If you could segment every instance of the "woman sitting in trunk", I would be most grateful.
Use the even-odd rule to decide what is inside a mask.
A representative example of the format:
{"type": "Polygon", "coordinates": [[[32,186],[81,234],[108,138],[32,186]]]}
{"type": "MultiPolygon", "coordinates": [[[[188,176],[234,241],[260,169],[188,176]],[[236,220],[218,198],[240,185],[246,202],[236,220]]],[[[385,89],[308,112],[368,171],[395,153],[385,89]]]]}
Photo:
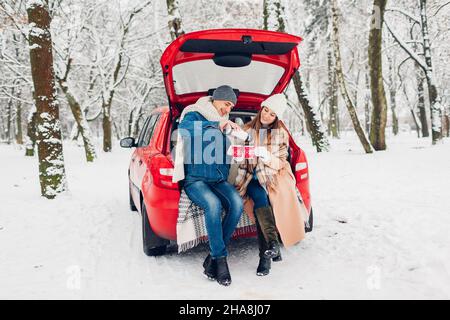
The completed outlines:
{"type": "Polygon", "coordinates": [[[255,144],[255,155],[253,159],[246,160],[239,165],[238,173],[235,183],[236,188],[242,197],[248,196],[245,202],[245,211],[250,214],[254,212],[256,220],[260,258],[257,270],[257,276],[263,276],[268,275],[271,267],[271,261],[281,261],[279,238],[285,247],[291,246],[303,240],[305,236],[304,220],[306,216],[306,209],[303,203],[297,198],[295,178],[288,160],[289,137],[288,130],[279,118],[287,107],[287,102],[283,94],[278,94],[270,97],[261,104],[261,109],[254,119],[244,127],[245,131],[251,135],[255,144]]]}

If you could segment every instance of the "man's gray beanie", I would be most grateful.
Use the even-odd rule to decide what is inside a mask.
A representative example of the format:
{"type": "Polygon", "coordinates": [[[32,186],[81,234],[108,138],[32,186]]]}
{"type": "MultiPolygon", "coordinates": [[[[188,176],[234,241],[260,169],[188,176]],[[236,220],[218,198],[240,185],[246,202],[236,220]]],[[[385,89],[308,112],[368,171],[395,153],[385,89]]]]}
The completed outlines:
{"type": "Polygon", "coordinates": [[[214,92],[212,97],[213,99],[214,100],[229,101],[236,105],[237,99],[236,95],[234,91],[230,86],[225,85],[218,87],[214,92]]]}

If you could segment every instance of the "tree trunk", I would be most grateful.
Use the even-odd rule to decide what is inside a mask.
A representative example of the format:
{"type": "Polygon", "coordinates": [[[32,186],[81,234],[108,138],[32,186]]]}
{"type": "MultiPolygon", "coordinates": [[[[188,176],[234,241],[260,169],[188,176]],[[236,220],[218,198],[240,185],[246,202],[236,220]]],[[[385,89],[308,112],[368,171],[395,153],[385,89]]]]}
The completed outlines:
{"type": "Polygon", "coordinates": [[[370,87],[369,74],[370,73],[366,72],[365,77],[365,95],[364,99],[365,99],[364,105],[365,109],[365,130],[367,135],[371,134],[370,133],[370,108],[371,94],[370,87]]]}
{"type": "Polygon", "coordinates": [[[121,139],[121,133],[115,121],[112,121],[112,126],[113,124],[114,131],[116,135],[116,139],[119,140],[121,139]]]}
{"type": "Polygon", "coordinates": [[[112,149],[112,123],[110,115],[110,108],[106,107],[105,106],[102,110],[103,119],[102,117],[103,138],[103,151],[106,152],[110,152],[112,149]]]}
{"type": "Polygon", "coordinates": [[[445,129],[445,133],[446,137],[450,137],[450,117],[447,113],[444,117],[445,129]]]}
{"type": "Polygon", "coordinates": [[[83,140],[86,158],[87,162],[93,162],[96,157],[95,149],[90,131],[85,115],[82,110],[80,105],[74,96],[70,92],[66,82],[58,77],[58,81],[61,88],[65,95],[77,125],[77,129],[79,134],[81,134],[83,140]]]}
{"type": "MultiPolygon", "coordinates": [[[[314,56],[316,51],[315,44],[316,43],[318,38],[317,34],[313,34],[312,39],[307,44],[306,57],[305,55],[306,65],[310,66],[314,64],[313,59],[314,56]]],[[[309,93],[312,86],[311,83],[311,73],[312,75],[311,69],[304,69],[302,80],[304,83],[304,89],[309,93]]]]}
{"type": "Polygon", "coordinates": [[[281,4],[280,0],[264,0],[263,5],[263,25],[265,30],[268,30],[281,32],[285,32],[286,28],[284,18],[284,8],[281,4]]]}
{"type": "Polygon", "coordinates": [[[440,106],[437,88],[434,81],[434,77],[432,64],[431,49],[428,27],[427,11],[426,4],[426,0],[420,0],[421,18],[425,60],[426,64],[426,76],[428,89],[428,93],[430,102],[430,111],[432,131],[432,143],[435,144],[442,138],[441,132],[442,126],[442,119],[441,106],[440,106]]]}
{"type": "Polygon", "coordinates": [[[419,122],[418,123],[417,117],[413,109],[411,109],[411,114],[416,127],[417,137],[420,138],[420,132],[421,128],[419,122]]]}
{"type": "MultiPolygon", "coordinates": [[[[7,118],[5,134],[6,134],[6,143],[9,144],[11,143],[11,129],[12,115],[13,103],[13,99],[11,98],[8,99],[7,108],[7,118]]],[[[11,94],[14,95],[14,87],[11,94]]]]}
{"type": "Polygon", "coordinates": [[[420,138],[420,135],[421,127],[417,119],[416,112],[415,114],[414,106],[411,102],[409,98],[406,89],[406,87],[403,83],[403,91],[407,104],[408,105],[414,122],[416,127],[417,137],[420,138]]]}
{"type": "Polygon", "coordinates": [[[388,56],[389,66],[389,80],[390,104],[392,115],[392,131],[394,135],[398,135],[399,131],[399,124],[398,119],[396,113],[396,90],[397,92],[396,83],[396,79],[394,68],[395,70],[395,60],[388,56]]]}
{"type": "Polygon", "coordinates": [[[34,107],[34,104],[29,113],[27,121],[27,133],[25,143],[25,147],[26,151],[25,156],[28,156],[33,157],[34,155],[36,143],[36,119],[37,115],[35,105],[34,107]]]}
{"type": "Polygon", "coordinates": [[[329,147],[329,144],[324,131],[322,125],[320,118],[316,111],[311,105],[309,100],[305,92],[303,85],[302,79],[300,75],[299,71],[297,71],[293,78],[295,88],[301,106],[302,106],[305,116],[306,126],[309,133],[310,133],[313,145],[316,147],[317,152],[327,151],[329,147]]]}
{"type": "Polygon", "coordinates": [[[429,132],[427,115],[426,114],[425,102],[424,87],[424,79],[419,75],[419,71],[421,74],[421,70],[417,70],[418,72],[417,78],[418,86],[418,102],[419,118],[421,125],[422,133],[422,137],[426,138],[430,136],[429,132]]]}
{"type": "Polygon", "coordinates": [[[172,41],[185,34],[184,29],[183,31],[181,17],[179,9],[179,1],[177,0],[167,0],[168,22],[169,29],[172,41]]]}
{"type": "Polygon", "coordinates": [[[134,115],[135,109],[132,109],[130,113],[128,119],[128,125],[127,132],[128,132],[127,136],[130,137],[131,137],[133,132],[132,127],[133,129],[134,115]]]}
{"type": "Polygon", "coordinates": [[[338,101],[338,87],[333,58],[332,40],[329,31],[327,36],[328,42],[328,50],[327,54],[328,68],[328,85],[327,83],[328,91],[327,95],[328,97],[328,107],[329,111],[328,130],[328,134],[335,138],[339,138],[339,129],[338,122],[339,118],[338,101]]]}
{"type": "Polygon", "coordinates": [[[392,116],[392,131],[394,135],[398,135],[399,131],[399,123],[398,118],[396,114],[396,91],[395,89],[390,91],[391,108],[392,116]]]}
{"type": "MultiPolygon", "coordinates": [[[[16,106],[16,130],[15,135],[16,143],[19,145],[23,145],[23,140],[22,119],[22,102],[18,99],[16,106]]],[[[15,49],[16,57],[17,61],[20,61],[20,55],[19,46],[15,44],[15,49]]],[[[22,89],[19,85],[18,90],[16,96],[21,99],[22,89]]],[[[16,44],[19,40],[15,33],[13,33],[13,39],[16,44]]],[[[18,85],[21,82],[17,82],[18,85]]],[[[23,39],[22,36],[21,39],[23,39]]]]}
{"type": "Polygon", "coordinates": [[[52,43],[50,31],[50,25],[51,19],[48,9],[48,5],[40,1],[29,0],[27,7],[27,13],[30,26],[29,37],[31,70],[34,87],[34,98],[36,106],[36,127],[39,163],[39,174],[42,196],[51,199],[55,198],[58,194],[66,190],[66,181],[62,141],[59,117],[59,106],[56,97],[56,87],[55,89],[52,49],[52,43]]]}
{"type": "MultiPolygon", "coordinates": [[[[313,107],[306,93],[300,72],[297,70],[293,78],[295,89],[301,106],[304,112],[306,121],[307,128],[310,133],[313,145],[316,147],[317,152],[327,151],[329,148],[329,143],[324,130],[319,116],[317,112],[313,107]]],[[[284,7],[281,5],[280,0],[264,0],[263,12],[264,18],[264,26],[265,30],[268,30],[280,32],[285,32],[284,11],[284,7]]]]}
{"type": "MultiPolygon", "coordinates": [[[[16,142],[18,145],[23,145],[23,139],[22,120],[22,104],[19,100],[16,105],[16,132],[15,136],[16,142]]],[[[19,89],[17,94],[18,94],[19,99],[21,96],[21,90],[19,89]]]]}
{"type": "Polygon", "coordinates": [[[370,134],[370,140],[372,145],[376,151],[386,150],[385,131],[387,120],[387,102],[383,80],[382,63],[382,27],[384,19],[384,14],[387,0],[374,0],[373,6],[375,11],[379,12],[380,28],[373,26],[370,31],[369,40],[369,48],[368,52],[370,71],[372,107],[372,114],[370,134]]]}
{"type": "Polygon", "coordinates": [[[373,152],[369,142],[366,137],[363,129],[358,118],[356,110],[352,101],[349,95],[345,82],[342,65],[340,49],[338,27],[338,20],[337,5],[336,0],[332,0],[332,11],[333,33],[332,31],[334,49],[336,70],[336,74],[343,98],[345,102],[350,116],[355,130],[362,145],[366,153],[371,153],[373,152]]]}

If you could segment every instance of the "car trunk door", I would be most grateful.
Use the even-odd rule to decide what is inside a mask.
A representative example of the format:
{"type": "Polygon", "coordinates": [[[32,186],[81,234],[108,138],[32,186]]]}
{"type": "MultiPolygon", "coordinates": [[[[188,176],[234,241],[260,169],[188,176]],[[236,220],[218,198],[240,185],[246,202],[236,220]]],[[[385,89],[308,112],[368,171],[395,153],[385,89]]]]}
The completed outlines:
{"type": "Polygon", "coordinates": [[[161,65],[170,108],[173,115],[179,114],[185,107],[196,102],[202,96],[211,95],[214,89],[221,85],[228,85],[238,91],[239,95],[237,106],[241,109],[257,110],[261,102],[271,95],[283,92],[289,83],[300,64],[297,47],[302,39],[296,36],[277,32],[248,29],[217,29],[190,33],[178,38],[166,49],[161,58],[161,65]]]}

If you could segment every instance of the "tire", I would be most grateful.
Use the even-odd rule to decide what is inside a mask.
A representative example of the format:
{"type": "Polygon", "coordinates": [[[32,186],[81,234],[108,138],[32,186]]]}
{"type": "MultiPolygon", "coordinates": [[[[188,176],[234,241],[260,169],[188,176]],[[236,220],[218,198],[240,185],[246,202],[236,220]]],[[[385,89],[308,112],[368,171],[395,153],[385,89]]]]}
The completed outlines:
{"type": "Polygon", "coordinates": [[[129,187],[129,200],[130,210],[133,211],[137,212],[138,210],[134,203],[133,198],[132,200],[131,190],[129,187]]]}
{"type": "Polygon", "coordinates": [[[151,227],[148,219],[147,210],[144,203],[142,203],[142,220],[143,242],[143,247],[144,253],[148,256],[161,256],[165,254],[169,241],[165,239],[158,237],[153,231],[151,227]]]}
{"type": "Polygon", "coordinates": [[[305,225],[305,232],[307,233],[312,232],[313,228],[313,210],[311,207],[311,212],[308,220],[309,226],[310,227],[306,227],[305,225]]]}

